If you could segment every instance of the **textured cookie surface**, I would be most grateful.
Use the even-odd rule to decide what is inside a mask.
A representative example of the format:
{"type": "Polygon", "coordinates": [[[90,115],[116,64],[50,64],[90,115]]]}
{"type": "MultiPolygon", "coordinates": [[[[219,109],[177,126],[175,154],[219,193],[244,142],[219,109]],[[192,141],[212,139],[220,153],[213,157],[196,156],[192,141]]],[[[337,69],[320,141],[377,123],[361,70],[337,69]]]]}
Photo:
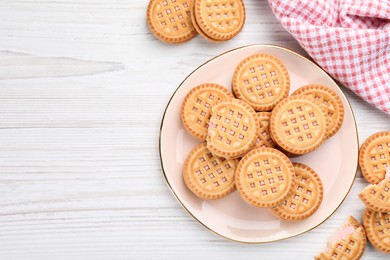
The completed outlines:
{"type": "Polygon", "coordinates": [[[363,224],[367,234],[367,237],[373,246],[382,252],[390,254],[390,212],[384,213],[373,211],[369,209],[366,209],[363,216],[363,224]]]}
{"type": "Polygon", "coordinates": [[[233,159],[229,160],[215,156],[208,150],[205,143],[201,143],[190,152],[185,162],[183,173],[183,178],[186,185],[194,194],[203,199],[219,199],[226,196],[235,190],[234,180],[236,167],[239,161],[233,159]]]}
{"type": "Polygon", "coordinates": [[[369,208],[375,211],[386,212],[390,212],[390,167],[388,167],[385,179],[379,183],[370,185],[363,189],[363,191],[359,194],[359,198],[363,201],[367,208],[369,208]]]}
{"type": "Polygon", "coordinates": [[[325,86],[317,84],[313,84],[311,85],[307,85],[300,88],[293,93],[293,95],[306,95],[311,97],[323,107],[326,111],[327,115],[330,119],[330,123],[327,136],[328,138],[334,135],[340,128],[343,122],[344,118],[344,108],[341,100],[339,96],[331,89],[325,86]]]}
{"type": "Polygon", "coordinates": [[[217,41],[223,41],[228,40],[234,37],[242,30],[246,17],[245,8],[242,0],[195,0],[194,7],[194,14],[198,29],[202,31],[207,37],[217,41]]]}
{"type": "Polygon", "coordinates": [[[325,112],[319,105],[315,104],[311,98],[302,95],[288,97],[277,104],[272,112],[270,123],[270,128],[273,139],[282,149],[290,153],[299,155],[308,153],[318,148],[320,144],[324,142],[327,136],[327,132],[328,122],[325,116],[325,112]]]}
{"type": "Polygon", "coordinates": [[[315,257],[315,259],[328,260],[356,260],[360,259],[364,252],[366,247],[366,235],[363,227],[359,223],[356,219],[350,216],[341,228],[334,233],[330,239],[327,250],[319,255],[315,257]]]}
{"type": "Polygon", "coordinates": [[[258,123],[257,136],[257,140],[255,145],[254,148],[269,147],[275,147],[275,142],[272,140],[269,126],[271,114],[270,112],[258,112],[257,115],[258,123]]]}
{"type": "Polygon", "coordinates": [[[256,207],[273,207],[282,202],[285,198],[291,194],[295,179],[294,169],[292,164],[286,156],[277,150],[272,148],[259,148],[249,152],[240,161],[236,171],[236,186],[241,197],[250,204],[256,207]]]}
{"type": "Polygon", "coordinates": [[[232,84],[235,95],[239,98],[247,102],[257,111],[270,111],[277,103],[288,95],[290,87],[290,81],[288,72],[284,65],[276,58],[270,55],[264,54],[255,54],[245,59],[239,64],[235,70],[232,84]]]}
{"type": "Polygon", "coordinates": [[[228,98],[226,99],[222,99],[214,103],[211,109],[211,115],[207,138],[207,145],[209,150],[216,155],[227,158],[237,158],[243,155],[253,147],[257,139],[257,117],[255,112],[250,105],[240,100],[232,98],[228,98]]]}
{"type": "Polygon", "coordinates": [[[323,186],[321,180],[315,171],[306,165],[299,163],[293,163],[294,168],[296,177],[296,182],[295,182],[292,194],[288,197],[280,204],[271,210],[278,216],[283,219],[290,220],[299,220],[307,218],[316,212],[320,205],[322,201],[323,195],[323,186]]]}
{"type": "Polygon", "coordinates": [[[362,174],[368,182],[376,184],[383,180],[385,176],[387,167],[390,167],[390,131],[376,133],[369,137],[363,144],[360,149],[359,156],[359,162],[362,174]]]}
{"type": "Polygon", "coordinates": [[[192,89],[186,96],[183,102],[181,110],[181,118],[184,126],[188,132],[194,136],[204,140],[206,139],[208,129],[209,125],[210,115],[210,110],[213,103],[217,100],[234,96],[224,87],[214,83],[205,83],[207,84],[202,84],[192,89]]]}
{"type": "Polygon", "coordinates": [[[147,19],[150,30],[160,40],[165,42],[175,44],[184,42],[189,40],[196,35],[196,31],[191,21],[190,8],[193,0],[150,0],[147,10],[147,19]]]}

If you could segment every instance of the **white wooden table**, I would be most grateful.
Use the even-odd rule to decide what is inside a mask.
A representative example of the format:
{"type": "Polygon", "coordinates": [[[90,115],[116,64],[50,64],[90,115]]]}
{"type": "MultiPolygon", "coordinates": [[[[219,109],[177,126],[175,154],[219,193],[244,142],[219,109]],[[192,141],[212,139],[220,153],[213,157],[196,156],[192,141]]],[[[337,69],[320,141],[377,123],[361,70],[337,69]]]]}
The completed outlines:
{"type": "MultiPolygon", "coordinates": [[[[247,18],[245,27],[241,34],[229,42],[218,44],[209,43],[199,37],[179,46],[172,46],[160,42],[151,35],[145,21],[146,1],[126,0],[91,0],[81,1],[59,0],[0,0],[0,259],[198,259],[203,256],[212,259],[308,259],[325,248],[327,238],[351,214],[360,219],[364,207],[356,195],[366,184],[359,173],[351,192],[337,212],[325,223],[306,234],[280,242],[258,245],[246,245],[228,241],[203,228],[184,211],[168,189],[161,172],[158,149],[158,139],[160,123],[165,106],[173,92],[186,75],[208,59],[232,48],[255,43],[267,43],[283,45],[305,54],[298,44],[278,23],[265,0],[246,0],[247,18]]],[[[390,129],[390,117],[371,107],[344,88],[355,112],[361,142],[374,132],[390,129]]],[[[387,257],[368,246],[364,259],[383,259],[387,257]]]]}

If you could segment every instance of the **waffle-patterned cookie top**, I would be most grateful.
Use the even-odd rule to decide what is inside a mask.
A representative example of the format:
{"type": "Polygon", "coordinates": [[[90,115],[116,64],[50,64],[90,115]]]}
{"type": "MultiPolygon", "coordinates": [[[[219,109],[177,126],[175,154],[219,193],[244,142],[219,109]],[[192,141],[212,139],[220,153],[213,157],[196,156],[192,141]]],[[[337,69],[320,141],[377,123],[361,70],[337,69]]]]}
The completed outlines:
{"type": "Polygon", "coordinates": [[[199,27],[206,35],[214,40],[218,41],[222,41],[230,39],[237,35],[242,29],[244,24],[246,15],[245,12],[245,8],[242,0],[195,0],[194,12],[195,18],[199,27]]]}
{"type": "Polygon", "coordinates": [[[242,198],[253,206],[260,207],[272,207],[277,205],[285,199],[292,191],[293,185],[295,181],[294,169],[292,164],[286,156],[277,150],[272,148],[260,148],[253,150],[244,156],[239,163],[236,173],[236,186],[242,198]]]}
{"type": "Polygon", "coordinates": [[[303,95],[299,95],[295,96],[291,96],[281,101],[274,109],[271,116],[270,124],[270,128],[273,139],[283,149],[294,154],[305,154],[318,148],[321,143],[324,142],[327,136],[327,131],[328,123],[323,110],[319,105],[315,104],[311,98],[303,95]]]}
{"type": "Polygon", "coordinates": [[[390,253],[390,212],[381,212],[373,211],[367,208],[363,216],[363,224],[365,229],[367,233],[367,236],[372,245],[379,250],[386,253],[390,253]]]}
{"type": "Polygon", "coordinates": [[[272,209],[275,214],[283,219],[292,220],[297,220],[304,219],[312,215],[319,207],[322,201],[323,195],[323,186],[321,181],[319,177],[315,172],[315,171],[306,165],[299,163],[293,163],[294,168],[296,177],[296,181],[293,190],[292,194],[287,198],[279,205],[272,209]]]}
{"type": "Polygon", "coordinates": [[[333,241],[333,236],[328,246],[328,250],[315,257],[316,260],[340,260],[344,259],[359,260],[363,254],[365,250],[366,246],[366,235],[364,229],[357,220],[350,216],[347,222],[335,233],[342,232],[351,230],[350,234],[341,237],[335,241],[333,241]]]}
{"type": "Polygon", "coordinates": [[[237,158],[243,155],[253,147],[257,138],[257,117],[255,111],[246,103],[240,100],[232,98],[217,100],[212,107],[207,139],[207,144],[210,151],[219,156],[227,158],[237,158]]]}
{"type": "Polygon", "coordinates": [[[270,112],[259,112],[257,113],[258,123],[258,127],[257,140],[255,145],[254,148],[271,147],[275,147],[275,142],[272,140],[269,127],[270,120],[271,114],[270,112]]]}
{"type": "Polygon", "coordinates": [[[192,89],[186,96],[183,102],[181,110],[181,118],[184,126],[188,132],[194,136],[204,140],[206,139],[208,129],[209,125],[210,115],[211,115],[210,110],[213,103],[218,100],[230,97],[232,98],[233,96],[226,88],[220,85],[213,83],[206,83],[198,86],[192,89]]]}
{"type": "MultiPolygon", "coordinates": [[[[363,190],[359,195],[360,199],[364,202],[367,207],[375,211],[386,212],[390,212],[390,179],[386,178],[377,184],[370,185],[363,189],[363,190]]],[[[390,167],[387,169],[390,170],[390,167]]]]}
{"type": "Polygon", "coordinates": [[[359,155],[359,162],[363,175],[368,182],[376,184],[383,180],[385,176],[387,168],[390,167],[390,132],[388,131],[386,132],[380,132],[373,135],[368,138],[361,147],[359,155]]]}
{"type": "Polygon", "coordinates": [[[328,138],[334,135],[340,128],[343,122],[344,118],[344,108],[341,100],[339,96],[331,89],[325,86],[316,84],[307,85],[300,88],[293,93],[293,95],[306,95],[312,98],[326,110],[327,115],[330,120],[328,135],[328,138]]]}
{"type": "Polygon", "coordinates": [[[191,20],[190,8],[193,0],[150,0],[147,11],[147,16],[148,24],[153,34],[162,41],[175,44],[187,41],[196,35],[196,32],[191,20]]]}
{"type": "Polygon", "coordinates": [[[235,95],[239,98],[247,102],[257,111],[267,111],[272,109],[277,103],[288,95],[290,87],[290,81],[288,72],[283,63],[271,55],[263,54],[255,54],[243,60],[237,67],[234,74],[232,84],[235,95]]]}
{"type": "Polygon", "coordinates": [[[191,151],[186,160],[185,164],[183,177],[186,184],[189,189],[194,192],[194,194],[203,199],[218,199],[224,197],[230,193],[235,189],[234,180],[234,175],[238,161],[234,159],[229,160],[213,155],[207,148],[206,143],[202,143],[191,151]]]}

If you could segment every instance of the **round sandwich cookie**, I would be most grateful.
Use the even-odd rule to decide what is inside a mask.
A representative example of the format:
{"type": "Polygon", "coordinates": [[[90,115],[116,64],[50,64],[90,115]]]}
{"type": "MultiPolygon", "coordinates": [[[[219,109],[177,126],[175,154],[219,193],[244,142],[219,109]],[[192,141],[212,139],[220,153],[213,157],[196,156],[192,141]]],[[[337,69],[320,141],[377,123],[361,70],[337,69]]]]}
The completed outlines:
{"type": "Polygon", "coordinates": [[[215,41],[225,41],[230,39],[237,35],[242,29],[244,25],[246,17],[245,7],[242,0],[194,0],[193,15],[193,20],[197,27],[195,27],[199,34],[208,40],[215,41]]]}
{"type": "Polygon", "coordinates": [[[344,118],[344,108],[341,100],[339,96],[333,90],[328,87],[322,85],[316,84],[310,84],[312,85],[307,85],[300,88],[295,91],[292,95],[306,95],[311,97],[323,107],[326,111],[327,115],[330,119],[330,123],[327,135],[328,138],[334,135],[340,128],[343,122],[344,118]]]}
{"type": "Polygon", "coordinates": [[[194,37],[197,33],[192,23],[191,18],[190,10],[193,0],[150,0],[147,10],[147,22],[152,33],[160,40],[167,43],[176,44],[182,43],[187,41],[194,37]]]}
{"type": "Polygon", "coordinates": [[[363,254],[365,250],[366,246],[366,236],[364,228],[359,223],[356,219],[350,216],[340,229],[335,232],[329,240],[328,246],[327,250],[323,252],[319,255],[314,258],[317,260],[339,260],[343,259],[354,260],[359,260],[363,254]]]}
{"type": "Polygon", "coordinates": [[[254,146],[257,139],[257,125],[258,125],[256,113],[250,105],[240,100],[232,98],[225,99],[222,99],[214,103],[211,109],[211,116],[208,130],[207,141],[207,147],[212,153],[218,156],[228,158],[237,158],[242,156],[245,154],[254,146]]]}
{"type": "Polygon", "coordinates": [[[275,142],[272,140],[269,126],[271,114],[270,112],[258,112],[257,115],[258,123],[257,136],[257,140],[255,145],[254,148],[269,147],[275,147],[275,142]]]}
{"type": "Polygon", "coordinates": [[[238,160],[233,159],[229,160],[213,155],[207,148],[206,143],[201,143],[192,150],[185,161],[183,172],[183,178],[186,185],[195,195],[202,199],[211,200],[223,198],[235,190],[235,172],[238,160]]]}
{"type": "Polygon", "coordinates": [[[273,140],[284,150],[289,153],[296,155],[306,154],[316,149],[325,141],[327,136],[328,122],[324,109],[313,101],[311,98],[303,95],[296,95],[284,99],[276,105],[272,112],[270,123],[270,129],[273,140]]]}
{"type": "Polygon", "coordinates": [[[309,217],[315,213],[319,207],[322,201],[323,195],[323,186],[320,178],[314,170],[304,164],[298,163],[293,163],[294,168],[296,177],[296,182],[295,182],[292,194],[283,201],[283,202],[272,209],[273,213],[282,219],[287,220],[301,220],[309,217]]]}
{"type": "Polygon", "coordinates": [[[268,111],[273,109],[273,107],[283,99],[287,97],[290,89],[290,80],[288,72],[286,68],[280,60],[268,54],[256,54],[246,58],[239,64],[235,70],[232,83],[233,91],[236,97],[247,102],[257,111],[268,111]]]}
{"type": "Polygon", "coordinates": [[[388,167],[386,175],[384,180],[383,180],[377,184],[372,184],[363,189],[363,191],[359,195],[359,197],[367,207],[375,211],[382,212],[390,212],[390,167],[388,167]]]}
{"type": "Polygon", "coordinates": [[[390,167],[390,131],[384,131],[386,132],[381,132],[371,135],[363,144],[360,149],[359,156],[359,163],[362,173],[364,177],[369,183],[376,184],[383,180],[385,176],[387,168],[390,167]]]}
{"type": "Polygon", "coordinates": [[[367,234],[368,239],[375,248],[385,253],[390,254],[390,212],[380,212],[374,211],[370,209],[366,209],[363,215],[363,224],[367,234]]]}
{"type": "Polygon", "coordinates": [[[290,195],[293,190],[295,179],[294,169],[292,164],[290,161],[284,154],[273,148],[259,148],[251,151],[242,158],[238,165],[235,176],[236,182],[236,187],[241,197],[250,204],[256,207],[273,207],[279,204],[290,195]]]}
{"type": "Polygon", "coordinates": [[[194,87],[186,96],[182,104],[181,111],[181,118],[184,126],[187,131],[192,135],[200,139],[205,140],[206,138],[209,125],[210,115],[210,110],[213,103],[218,100],[231,97],[232,99],[233,96],[226,88],[220,85],[213,83],[207,83],[194,87]]]}

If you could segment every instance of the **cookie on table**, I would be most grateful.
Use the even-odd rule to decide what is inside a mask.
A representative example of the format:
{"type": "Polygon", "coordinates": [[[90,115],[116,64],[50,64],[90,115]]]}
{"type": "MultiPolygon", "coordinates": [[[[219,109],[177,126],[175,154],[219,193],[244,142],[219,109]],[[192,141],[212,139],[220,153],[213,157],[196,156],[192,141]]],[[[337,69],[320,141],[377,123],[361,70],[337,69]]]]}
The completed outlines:
{"type": "Polygon", "coordinates": [[[190,10],[193,0],[150,0],[147,10],[147,22],[152,33],[160,40],[167,43],[176,44],[182,43],[187,41],[194,37],[197,34],[191,20],[190,10]]]}
{"type": "Polygon", "coordinates": [[[257,115],[258,123],[257,136],[257,140],[255,144],[254,148],[269,147],[273,148],[274,146],[275,148],[275,142],[272,140],[269,126],[271,114],[270,112],[258,112],[257,115]]]}
{"type": "Polygon", "coordinates": [[[239,160],[232,159],[230,160],[213,155],[207,148],[206,143],[201,143],[192,150],[185,161],[183,172],[183,178],[186,185],[194,194],[200,198],[208,200],[223,198],[235,190],[235,183],[234,179],[235,175],[235,171],[239,160]]]}
{"type": "Polygon", "coordinates": [[[268,54],[256,54],[246,58],[239,64],[235,70],[232,83],[233,91],[236,97],[247,102],[257,111],[269,111],[273,109],[273,107],[283,99],[287,97],[290,89],[290,80],[288,72],[286,68],[280,60],[268,54]]]}
{"type": "Polygon", "coordinates": [[[207,147],[212,153],[218,156],[228,158],[237,158],[242,156],[248,152],[254,145],[257,139],[257,117],[256,113],[250,105],[240,100],[232,98],[217,100],[211,108],[211,116],[208,130],[207,141],[207,147]]]}
{"type": "Polygon", "coordinates": [[[296,155],[306,154],[316,149],[326,140],[328,131],[328,122],[326,114],[323,108],[314,102],[310,97],[302,95],[294,95],[286,98],[276,105],[272,112],[270,123],[270,129],[273,140],[284,150],[289,153],[296,155]]]}
{"type": "Polygon", "coordinates": [[[281,152],[273,148],[259,148],[251,151],[242,158],[238,165],[235,177],[236,187],[241,197],[250,204],[256,207],[273,207],[279,204],[290,195],[293,190],[295,179],[294,169],[292,164],[288,158],[281,152]]]}
{"type": "Polygon", "coordinates": [[[386,170],[390,165],[390,131],[384,131],[386,132],[381,132],[371,135],[363,144],[360,149],[359,156],[359,163],[362,173],[364,177],[369,183],[376,184],[383,180],[385,178],[386,170]]]}
{"type": "Polygon", "coordinates": [[[390,212],[378,212],[367,208],[363,215],[363,224],[367,234],[368,239],[375,248],[385,253],[390,254],[390,212]]]}
{"type": "Polygon", "coordinates": [[[319,207],[322,201],[323,195],[323,187],[322,182],[320,178],[315,171],[308,166],[304,164],[300,163],[293,163],[294,168],[296,177],[296,182],[295,182],[292,194],[288,197],[281,203],[272,209],[273,213],[282,219],[287,220],[301,220],[309,217],[315,213],[319,207]]]}
{"type": "Polygon", "coordinates": [[[310,84],[312,85],[307,85],[300,88],[295,91],[292,95],[306,95],[311,97],[323,107],[326,111],[327,115],[330,119],[330,123],[328,131],[328,138],[332,136],[339,130],[342,125],[344,118],[344,109],[343,104],[340,98],[335,91],[323,85],[317,84],[310,84]]]}
{"type": "Polygon", "coordinates": [[[181,109],[181,118],[184,126],[187,131],[192,135],[200,139],[205,140],[206,138],[209,125],[210,114],[210,110],[212,105],[215,101],[234,96],[226,88],[220,85],[213,83],[206,83],[195,87],[188,93],[184,99],[181,109]]]}
{"type": "Polygon", "coordinates": [[[363,191],[359,194],[359,198],[363,201],[367,208],[369,208],[375,211],[384,212],[390,212],[390,167],[388,167],[387,172],[385,177],[382,181],[377,184],[372,184],[363,189],[363,191]]]}
{"type": "Polygon", "coordinates": [[[228,40],[236,36],[242,29],[244,25],[246,17],[246,13],[244,4],[242,0],[194,0],[192,19],[196,29],[199,33],[202,36],[208,40],[219,42],[228,40]]]}
{"type": "Polygon", "coordinates": [[[356,219],[350,216],[340,229],[335,232],[332,236],[329,241],[327,250],[323,252],[319,255],[314,258],[317,260],[337,260],[341,259],[356,260],[360,259],[364,252],[366,247],[366,236],[364,228],[362,227],[356,219]]]}

